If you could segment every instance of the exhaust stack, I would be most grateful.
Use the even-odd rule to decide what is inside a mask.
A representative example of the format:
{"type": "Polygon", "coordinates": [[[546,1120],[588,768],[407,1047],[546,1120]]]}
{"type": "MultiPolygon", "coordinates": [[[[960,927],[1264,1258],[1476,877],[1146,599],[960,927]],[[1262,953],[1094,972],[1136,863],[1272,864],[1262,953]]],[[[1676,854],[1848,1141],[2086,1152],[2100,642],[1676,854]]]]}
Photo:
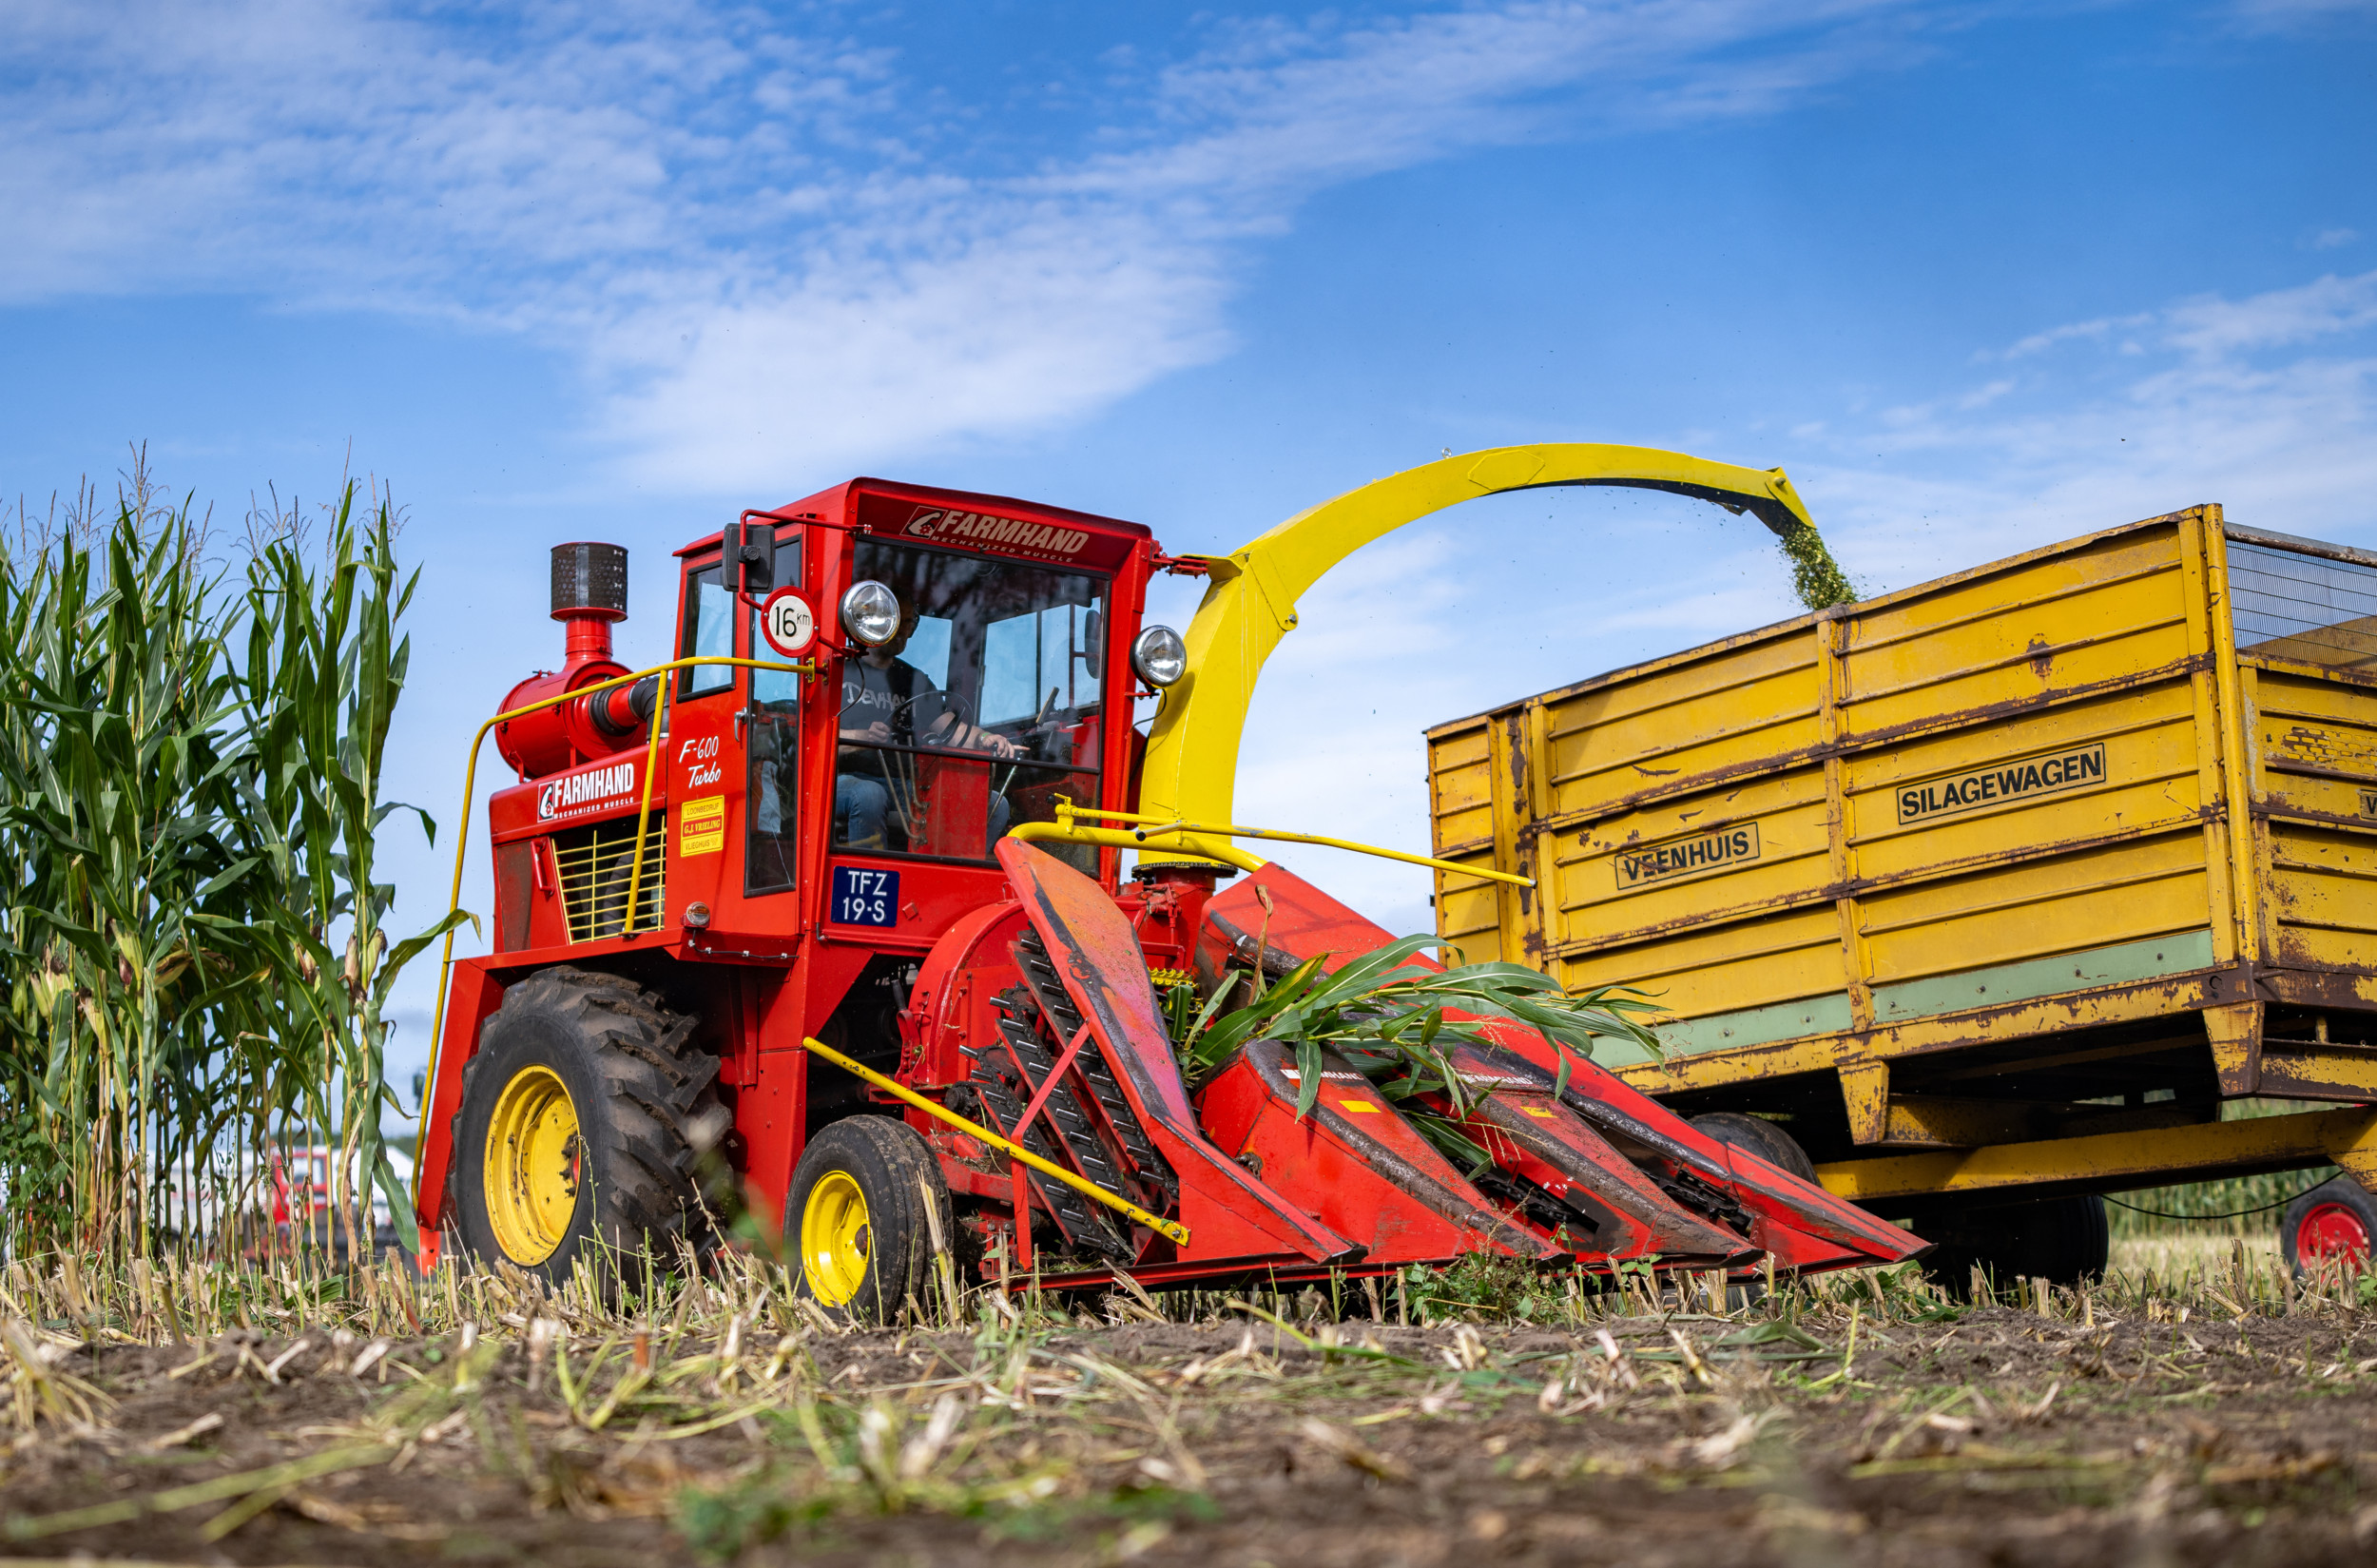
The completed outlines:
{"type": "Polygon", "coordinates": [[[551,618],[564,622],[567,630],[564,673],[587,662],[611,660],[610,626],[627,618],[628,552],[624,547],[597,542],[574,542],[552,547],[551,581],[551,618]]]}
{"type": "MultiPolygon", "coordinates": [[[[554,546],[551,557],[551,616],[565,626],[564,663],[559,672],[539,671],[511,689],[501,707],[506,712],[628,673],[612,654],[611,627],[628,615],[628,550],[614,544],[582,541],[554,546]]],[[[630,687],[614,687],[573,702],[558,704],[496,726],[498,751],[525,781],[623,750],[643,741],[657,692],[657,681],[649,679],[630,687]]]]}

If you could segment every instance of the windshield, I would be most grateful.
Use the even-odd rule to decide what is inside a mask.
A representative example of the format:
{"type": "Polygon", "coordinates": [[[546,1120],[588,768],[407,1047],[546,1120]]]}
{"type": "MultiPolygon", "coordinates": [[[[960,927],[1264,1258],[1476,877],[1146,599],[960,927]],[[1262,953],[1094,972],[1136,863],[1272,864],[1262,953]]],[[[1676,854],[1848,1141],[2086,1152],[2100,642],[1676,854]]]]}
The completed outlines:
{"type": "Polygon", "coordinates": [[[843,663],[834,839],[837,846],[963,859],[987,859],[992,842],[1020,822],[1053,820],[1057,794],[1093,802],[1097,794],[1098,705],[1102,690],[1106,578],[1034,564],[862,539],[856,546],[855,579],[883,582],[899,598],[902,629],[890,644],[843,663]]]}

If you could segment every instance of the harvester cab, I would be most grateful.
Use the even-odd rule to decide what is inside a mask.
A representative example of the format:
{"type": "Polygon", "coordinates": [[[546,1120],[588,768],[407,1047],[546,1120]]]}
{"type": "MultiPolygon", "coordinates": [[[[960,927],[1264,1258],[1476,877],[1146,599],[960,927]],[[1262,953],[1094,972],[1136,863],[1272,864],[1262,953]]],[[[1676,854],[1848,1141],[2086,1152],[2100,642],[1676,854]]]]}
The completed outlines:
{"type": "MultiPolygon", "coordinates": [[[[734,523],[683,550],[670,658],[639,672],[611,657],[612,627],[627,615],[625,551],[583,542],[553,551],[552,615],[566,625],[564,667],[516,686],[487,727],[517,781],[493,794],[493,952],[448,964],[416,1178],[424,1262],[452,1247],[560,1280],[715,1246],[722,1204],[743,1204],[794,1251],[802,1288],[832,1310],[882,1318],[948,1279],[1087,1287],[1125,1274],[1152,1285],[1374,1273],[1478,1251],[1606,1275],[1625,1265],[1742,1270],[1898,1261],[1923,1245],[1794,1174],[1781,1131],[1693,1128],[1550,1037],[1504,1019],[1471,1018],[1459,1094],[1399,1110],[1348,1060],[1325,1055],[1317,1094],[1302,1082],[1295,1041],[1254,1040],[1213,1072],[1183,1073],[1177,1006],[1312,958],[1331,969],[1389,943],[1389,935],[1244,846],[1273,835],[1227,824],[1227,782],[1253,672],[1293,617],[1293,595],[1335,557],[1313,548],[1174,560],[1138,525],[1010,499],[860,479],[734,523]],[[1141,623],[1149,580],[1161,570],[1213,577],[1188,637],[1141,623]],[[1484,1162],[1459,1169],[1405,1111],[1463,1127],[1484,1162]],[[1270,618],[1251,633],[1235,624],[1253,584],[1270,618]],[[1133,722],[1148,698],[1162,699],[1150,734],[1133,722]]],[[[1774,509],[1779,477],[1620,448],[1542,448],[1600,476],[1535,482],[1643,483],[1774,509]]]]}

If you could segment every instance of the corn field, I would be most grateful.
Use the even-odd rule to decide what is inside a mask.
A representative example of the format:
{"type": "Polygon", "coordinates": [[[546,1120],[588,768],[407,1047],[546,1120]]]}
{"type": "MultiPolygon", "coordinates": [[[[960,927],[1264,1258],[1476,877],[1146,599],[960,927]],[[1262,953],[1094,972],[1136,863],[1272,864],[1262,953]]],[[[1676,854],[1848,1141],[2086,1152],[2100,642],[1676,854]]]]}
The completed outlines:
{"type": "Polygon", "coordinates": [[[164,501],[137,465],[109,516],[89,500],[36,525],[24,508],[0,554],[0,854],[15,878],[0,918],[8,983],[0,1034],[0,1242],[13,1257],[66,1251],[102,1260],[281,1243],[272,1187],[294,1145],[331,1139],[329,1215],[309,1215],[310,1183],[280,1208],[341,1248],[368,1247],[368,1188],[405,1209],[379,1135],[388,991],[430,934],[393,943],[383,926],[394,889],[375,879],[374,835],[396,806],[380,799],[384,752],[410,650],[397,629],[416,583],[397,566],[396,508],[351,483],[317,518],[280,509],[257,513],[226,563],[203,516],[164,501]]]}

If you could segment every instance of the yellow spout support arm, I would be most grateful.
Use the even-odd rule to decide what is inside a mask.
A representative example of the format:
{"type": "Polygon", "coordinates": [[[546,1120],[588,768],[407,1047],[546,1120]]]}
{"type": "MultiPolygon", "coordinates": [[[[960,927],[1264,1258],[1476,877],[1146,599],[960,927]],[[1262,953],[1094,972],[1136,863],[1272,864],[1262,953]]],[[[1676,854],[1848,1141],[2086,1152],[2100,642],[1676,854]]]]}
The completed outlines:
{"type": "Polygon", "coordinates": [[[1261,869],[1265,861],[1227,842],[1239,838],[1311,844],[1345,850],[1527,888],[1536,885],[1530,878],[1331,837],[1282,830],[1165,820],[1146,814],[1077,805],[1061,796],[1057,797],[1056,822],[1025,823],[1013,828],[1008,836],[1023,842],[1051,841],[1087,843],[1142,851],[1183,850],[1250,872],[1261,869]],[[1129,830],[1088,826],[1076,821],[1084,816],[1134,823],[1129,830]]]}
{"type": "Polygon", "coordinates": [[[1188,670],[1168,691],[1150,730],[1141,789],[1141,812],[1156,822],[1228,823],[1233,813],[1235,773],[1246,712],[1261,668],[1285,632],[1297,625],[1296,600],[1341,559],[1397,528],[1469,498],[1516,490],[1557,486],[1613,486],[1667,491],[1751,513],[1780,536],[1813,525],[1782,469],[1759,471],[1654,449],[1601,444],[1549,443],[1494,449],[1451,457],[1379,479],[1301,513],[1227,556],[1208,558],[1211,581],[1186,635],[1188,670]]]}

